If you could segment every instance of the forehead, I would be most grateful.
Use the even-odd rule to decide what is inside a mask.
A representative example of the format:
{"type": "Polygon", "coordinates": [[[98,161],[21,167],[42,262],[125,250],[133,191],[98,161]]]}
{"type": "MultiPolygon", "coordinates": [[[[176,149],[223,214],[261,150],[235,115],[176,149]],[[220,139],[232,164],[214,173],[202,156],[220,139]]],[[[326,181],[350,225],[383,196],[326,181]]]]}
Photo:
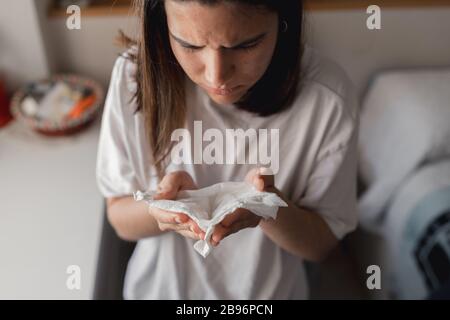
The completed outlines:
{"type": "Polygon", "coordinates": [[[165,7],[170,31],[181,37],[185,40],[202,42],[209,41],[225,41],[232,42],[237,41],[244,36],[267,30],[273,23],[274,17],[276,20],[276,13],[269,11],[264,8],[242,4],[233,3],[224,1],[214,5],[206,5],[196,1],[182,1],[166,0],[165,7]]]}

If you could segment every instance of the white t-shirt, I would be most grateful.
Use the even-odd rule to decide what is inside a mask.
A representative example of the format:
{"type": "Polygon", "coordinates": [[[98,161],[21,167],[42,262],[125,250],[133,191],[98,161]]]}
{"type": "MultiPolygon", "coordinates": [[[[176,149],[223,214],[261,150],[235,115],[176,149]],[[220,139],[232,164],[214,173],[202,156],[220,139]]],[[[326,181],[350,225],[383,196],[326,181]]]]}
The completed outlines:
{"type": "MultiPolygon", "coordinates": [[[[358,126],[358,111],[354,88],[344,71],[333,62],[322,57],[312,48],[306,47],[302,62],[302,89],[289,109],[281,113],[266,117],[261,117],[230,105],[216,105],[203,90],[187,79],[187,111],[186,127],[193,135],[194,121],[202,121],[203,131],[209,128],[216,128],[223,132],[227,129],[279,129],[279,169],[275,177],[276,187],[299,206],[309,209],[321,215],[338,239],[355,229],[357,223],[356,202],[356,146],[358,126]]],[[[274,243],[258,227],[243,230],[228,237],[204,260],[193,248],[194,240],[185,238],[175,233],[140,240],[128,265],[125,282],[124,295],[125,299],[304,299],[308,297],[308,287],[302,259],[292,255],[274,243]]],[[[130,101],[136,85],[132,78],[136,65],[120,56],[115,64],[105,105],[98,151],[97,174],[99,189],[106,198],[129,195],[138,190],[154,190],[157,185],[156,171],[151,165],[150,149],[146,138],[142,113],[134,114],[136,106],[130,101]]],[[[166,172],[184,170],[190,173],[200,189],[224,181],[242,181],[254,164],[171,164],[166,172]]]]}

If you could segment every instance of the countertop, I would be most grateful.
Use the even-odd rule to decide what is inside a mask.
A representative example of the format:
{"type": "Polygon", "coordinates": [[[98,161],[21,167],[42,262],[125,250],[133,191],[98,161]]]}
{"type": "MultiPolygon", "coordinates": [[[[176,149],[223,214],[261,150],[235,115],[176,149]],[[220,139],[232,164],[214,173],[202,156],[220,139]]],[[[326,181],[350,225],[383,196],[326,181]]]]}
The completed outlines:
{"type": "Polygon", "coordinates": [[[73,136],[58,138],[48,138],[35,133],[16,121],[0,129],[0,299],[92,299],[101,228],[103,209],[103,199],[97,188],[95,177],[95,166],[100,124],[100,116],[84,131],[73,136]],[[70,275],[66,270],[73,265],[80,267],[81,290],[69,290],[66,283],[70,275]]]}

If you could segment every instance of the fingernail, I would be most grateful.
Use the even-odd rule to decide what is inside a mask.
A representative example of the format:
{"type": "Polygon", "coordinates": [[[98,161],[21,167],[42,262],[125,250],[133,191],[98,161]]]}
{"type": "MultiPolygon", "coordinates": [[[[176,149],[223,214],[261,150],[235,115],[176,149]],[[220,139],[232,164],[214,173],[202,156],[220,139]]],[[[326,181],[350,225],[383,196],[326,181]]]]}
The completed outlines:
{"type": "Polygon", "coordinates": [[[273,175],[273,171],[269,168],[265,167],[261,167],[259,170],[259,174],[262,175],[273,175]]]}
{"type": "Polygon", "coordinates": [[[178,223],[182,223],[181,219],[179,218],[181,217],[175,217],[175,221],[178,223]]]}

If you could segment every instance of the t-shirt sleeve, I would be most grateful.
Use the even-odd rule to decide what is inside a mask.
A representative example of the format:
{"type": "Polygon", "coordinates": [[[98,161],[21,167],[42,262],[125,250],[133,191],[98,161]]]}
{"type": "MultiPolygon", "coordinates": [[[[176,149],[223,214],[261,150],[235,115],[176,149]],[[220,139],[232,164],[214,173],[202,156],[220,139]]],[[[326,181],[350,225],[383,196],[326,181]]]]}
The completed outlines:
{"type": "Polygon", "coordinates": [[[139,188],[132,162],[130,151],[129,134],[131,128],[133,112],[130,100],[132,96],[130,89],[129,65],[130,61],[124,57],[120,56],[116,61],[113,69],[109,87],[105,102],[101,125],[98,148],[96,168],[96,176],[98,188],[104,197],[116,197],[130,195],[139,188]]]}
{"type": "Polygon", "coordinates": [[[328,119],[322,145],[312,168],[304,193],[296,202],[299,206],[310,210],[320,215],[328,225],[333,233],[338,239],[342,239],[346,234],[354,230],[357,225],[357,185],[357,154],[358,128],[357,101],[352,87],[344,97],[337,97],[334,102],[337,111],[328,119]]]}

